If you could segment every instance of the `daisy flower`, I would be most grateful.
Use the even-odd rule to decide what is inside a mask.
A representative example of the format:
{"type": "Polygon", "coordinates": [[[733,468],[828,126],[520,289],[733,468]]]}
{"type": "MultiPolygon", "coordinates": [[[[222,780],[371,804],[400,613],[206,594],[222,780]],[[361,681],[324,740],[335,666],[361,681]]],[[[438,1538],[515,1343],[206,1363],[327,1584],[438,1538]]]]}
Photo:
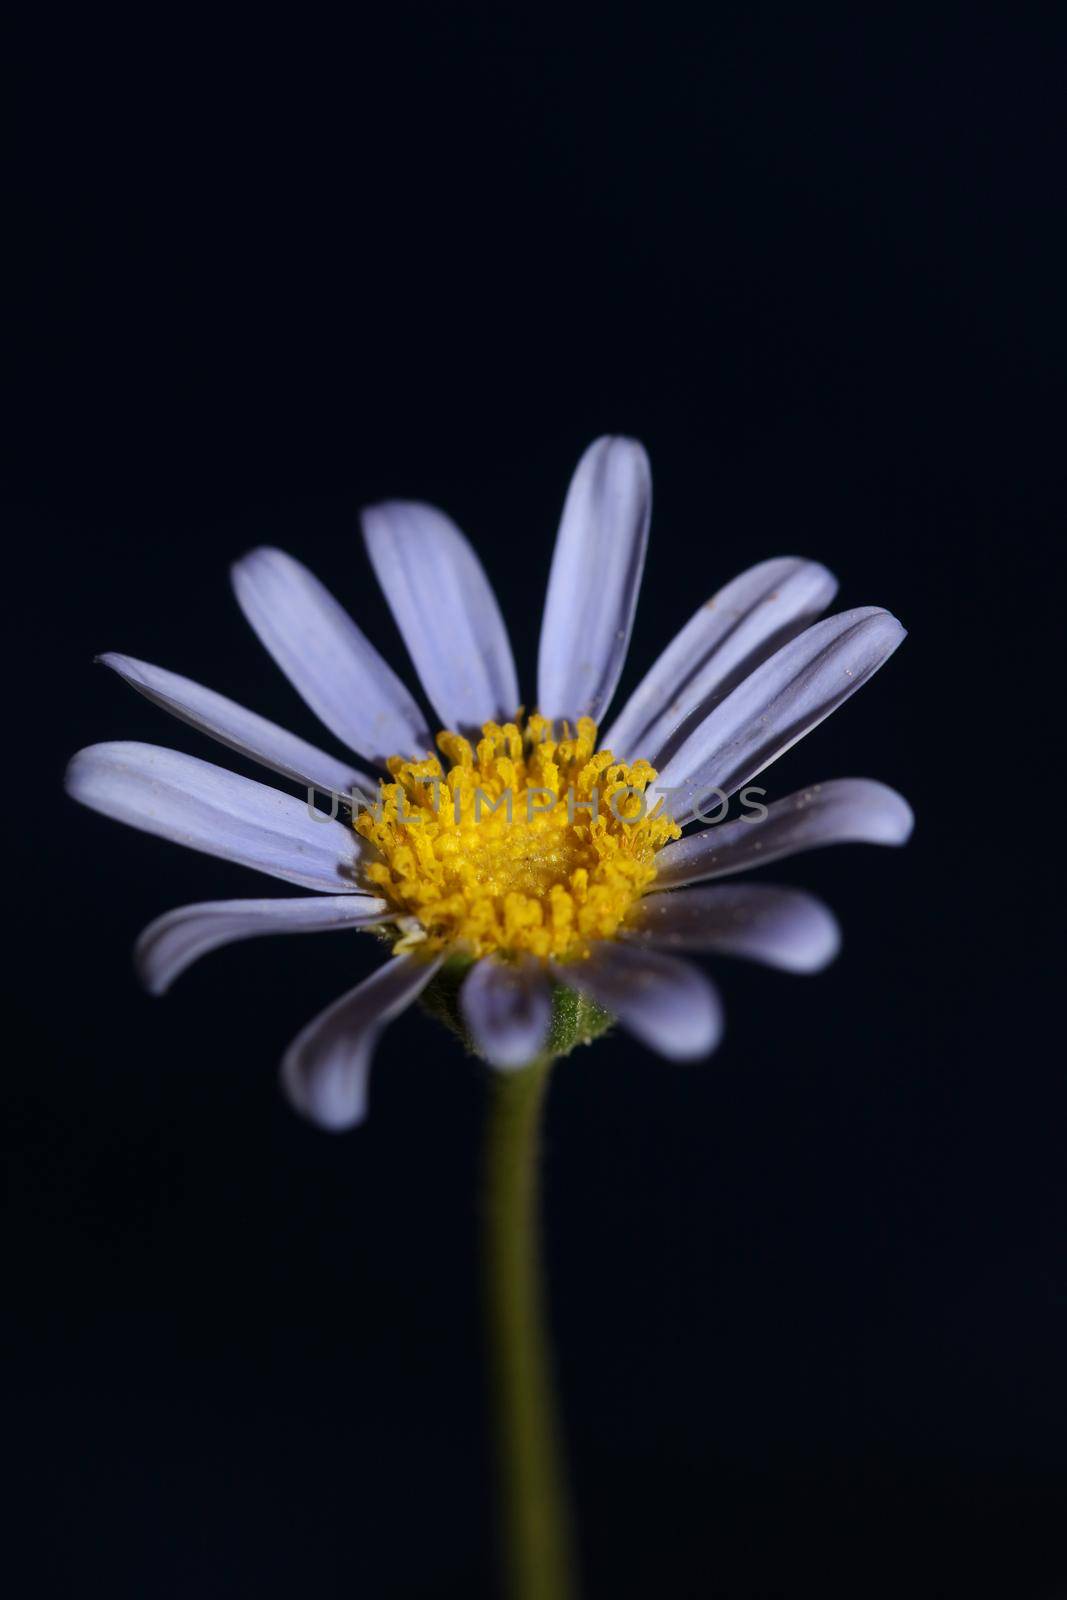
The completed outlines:
{"type": "Polygon", "coordinates": [[[349,1128],[365,1115],[369,1066],[381,1028],[419,997],[497,1069],[568,1052],[614,1021],[672,1060],[707,1055],[721,1037],[722,1007],[710,980],[677,952],[726,953],[800,973],[821,969],[838,950],[838,926],[822,903],[796,889],[715,881],[816,846],[851,841],[903,844],[913,823],[906,801],[877,781],[840,778],[762,806],[746,792],[751,780],[858,689],[899,645],[905,630],[886,610],[868,606],[820,619],[837,585],[822,564],[788,556],[756,564],[707,600],[665,650],[602,735],[597,733],[623,670],[644,564],[652,503],[649,461],[638,442],[606,436],[584,452],[566,496],[549,578],[540,642],[536,713],[524,715],[506,626],[482,566],[463,534],[442,512],[422,503],[388,502],[363,513],[365,547],[441,733],[342,607],[305,567],[278,549],[257,548],[232,568],[236,600],[264,646],[329,732],[388,777],[375,777],[187,678],[118,653],[100,659],[146,697],[224,745],[307,790],[307,800],[166,747],[126,742],[96,744],[73,757],[65,781],[74,799],[127,824],[314,892],[311,897],[234,900],[186,905],[155,920],[138,939],[135,963],[149,991],[160,995],[196,959],[226,943],[267,934],[360,929],[375,932],[392,952],[380,968],[307,1025],[285,1053],[281,1078],[293,1105],[324,1128],[349,1128]],[[683,833],[742,794],[744,815],[683,833]]]}

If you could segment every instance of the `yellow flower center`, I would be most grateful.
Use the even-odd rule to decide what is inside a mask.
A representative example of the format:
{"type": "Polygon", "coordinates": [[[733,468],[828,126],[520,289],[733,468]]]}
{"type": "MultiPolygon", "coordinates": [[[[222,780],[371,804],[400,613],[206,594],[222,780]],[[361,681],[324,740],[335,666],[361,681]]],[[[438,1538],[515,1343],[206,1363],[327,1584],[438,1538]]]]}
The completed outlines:
{"type": "Polygon", "coordinates": [[[382,781],[377,806],[357,812],[353,826],[380,853],[362,872],[370,887],[419,925],[400,942],[432,953],[456,945],[473,956],[528,952],[540,958],[582,956],[593,941],[612,938],[655,876],[654,854],[665,842],[680,837],[680,828],[658,810],[650,815],[645,790],[657,775],[648,762],[617,763],[609,750],[596,751],[596,724],[581,718],[575,735],[554,741],[552,723],[536,714],[523,724],[521,714],[513,724],[487,723],[476,746],[454,732],[442,731],[435,740],[448,766],[432,755],[416,763],[394,756],[387,763],[393,781],[382,781]]]}

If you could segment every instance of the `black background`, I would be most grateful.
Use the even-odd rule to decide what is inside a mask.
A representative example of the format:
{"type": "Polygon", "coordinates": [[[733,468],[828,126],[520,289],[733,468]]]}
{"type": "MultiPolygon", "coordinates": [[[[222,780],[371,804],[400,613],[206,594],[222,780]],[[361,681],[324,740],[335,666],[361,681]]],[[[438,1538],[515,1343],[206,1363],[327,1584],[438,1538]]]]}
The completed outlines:
{"type": "Polygon", "coordinates": [[[788,1597],[831,1593],[1041,1598],[1067,1595],[1065,1086],[1051,982],[1062,905],[1054,885],[1059,719],[1043,701],[1062,626],[1064,315],[1062,10],[726,8],[693,15],[472,18],[458,12],[195,23],[179,12],[65,24],[19,42],[10,308],[16,355],[10,449],[15,817],[6,856],[28,883],[8,1012],[12,1192],[10,1413],[34,1594],[476,1596],[493,1592],[492,1505],[477,1268],[484,1077],[417,1013],[396,1024],[379,1049],[368,1126],[343,1139],[316,1134],[281,1102],[274,1063],[301,1023],[374,965],[370,940],[261,941],[205,959],[160,1003],[138,993],[127,954],[138,928],[171,904],[256,891],[261,881],[79,811],[57,792],[67,754],[96,739],[143,737],[211,757],[215,751],[90,664],[99,649],[124,650],[200,679],[317,740],[320,731],[245,627],[227,588],[226,564],[255,542],[279,543],[310,564],[398,665],[404,659],[354,530],[359,505],[392,494],[444,504],[479,548],[507,615],[524,685],[531,685],[548,558],[568,473],[592,436],[629,431],[648,445],[657,486],[651,548],[624,691],[705,596],[754,560],[791,551],[824,559],[841,577],[840,605],[886,604],[911,632],[883,673],[767,775],[773,795],[833,775],[875,775],[912,799],[919,825],[906,851],[826,851],[772,871],[825,896],[843,920],[845,953],[814,980],[721,963],[729,1036],[708,1064],[670,1067],[618,1036],[567,1062],[551,1085],[545,1158],[547,1267],[588,1595],[788,1597]]]}

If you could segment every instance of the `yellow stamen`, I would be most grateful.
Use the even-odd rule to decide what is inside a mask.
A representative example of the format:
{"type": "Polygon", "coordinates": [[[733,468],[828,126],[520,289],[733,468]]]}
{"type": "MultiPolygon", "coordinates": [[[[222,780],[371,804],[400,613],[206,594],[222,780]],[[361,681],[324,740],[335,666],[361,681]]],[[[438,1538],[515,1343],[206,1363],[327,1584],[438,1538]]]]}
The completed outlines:
{"type": "Polygon", "coordinates": [[[377,806],[357,813],[354,827],[380,854],[362,873],[370,886],[424,931],[405,938],[430,954],[455,945],[473,955],[530,953],[539,958],[583,956],[593,941],[612,938],[655,876],[654,853],[681,834],[676,824],[658,810],[649,816],[644,792],[657,775],[648,762],[616,763],[610,751],[596,751],[596,725],[587,717],[557,742],[550,722],[535,713],[522,725],[521,712],[515,723],[485,725],[476,746],[452,731],[439,732],[436,742],[449,765],[432,755],[415,763],[395,756],[387,763],[393,782],[382,782],[377,806]]]}

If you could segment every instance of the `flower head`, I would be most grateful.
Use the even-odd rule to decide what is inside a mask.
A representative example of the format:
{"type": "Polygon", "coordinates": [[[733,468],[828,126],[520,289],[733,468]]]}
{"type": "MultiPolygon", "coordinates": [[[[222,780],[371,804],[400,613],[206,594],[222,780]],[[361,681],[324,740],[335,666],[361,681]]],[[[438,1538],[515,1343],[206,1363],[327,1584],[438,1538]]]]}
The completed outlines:
{"type": "Polygon", "coordinates": [[[644,792],[655,773],[647,762],[616,763],[608,750],[597,751],[595,723],[580,718],[576,732],[555,740],[548,720],[534,715],[526,725],[486,723],[476,744],[451,731],[436,736],[448,768],[432,755],[417,763],[394,757],[388,764],[394,782],[382,783],[379,807],[358,812],[354,827],[378,852],[362,871],[369,888],[416,921],[427,952],[458,948],[474,956],[584,957],[594,941],[614,938],[655,877],[654,855],[662,844],[681,837],[681,830],[661,809],[650,818],[644,792]]]}
{"type": "Polygon", "coordinates": [[[383,967],[312,1022],[286,1052],[282,1078],[295,1105],[325,1127],[348,1127],[364,1115],[369,1063],[380,1028],[420,995],[495,1066],[509,1069],[592,1036],[613,1018],[660,1053],[679,1060],[708,1053],[721,1035],[721,1008],[712,983],[677,951],[738,954],[795,971],[816,971],[837,951],[837,924],[821,903],[798,891],[761,885],[702,885],[807,848],[848,840],[901,844],[911,830],[911,812],[899,795],[872,780],[836,780],[683,836],[683,829],[737,792],[866,681],[903,639],[903,628],[881,608],[867,607],[817,621],[837,588],[825,567],[796,557],[751,567],[704,604],[656,662],[602,738],[597,729],[622,672],[643,568],[652,498],[647,457],[633,440],[601,438],[581,458],[566,499],[548,586],[538,672],[538,711],[525,717],[506,629],[483,569],[463,535],[439,510],[394,502],[364,513],[366,549],[442,731],[431,737],[429,718],[346,613],[306,569],[278,550],[256,549],[234,567],[235,592],[249,623],[313,711],[342,742],[389,775],[378,779],[188,679],[120,654],[101,660],[165,709],[308,791],[308,801],[171,750],[136,744],[93,745],[71,761],[67,788],[81,802],[130,824],[317,892],[314,897],[218,902],[181,907],[148,926],[137,945],[138,966],[149,989],[160,994],[198,957],[228,942],[261,934],[363,927],[386,935],[393,953],[383,967]],[[330,817],[311,805],[315,791],[334,796],[330,817]]]}

